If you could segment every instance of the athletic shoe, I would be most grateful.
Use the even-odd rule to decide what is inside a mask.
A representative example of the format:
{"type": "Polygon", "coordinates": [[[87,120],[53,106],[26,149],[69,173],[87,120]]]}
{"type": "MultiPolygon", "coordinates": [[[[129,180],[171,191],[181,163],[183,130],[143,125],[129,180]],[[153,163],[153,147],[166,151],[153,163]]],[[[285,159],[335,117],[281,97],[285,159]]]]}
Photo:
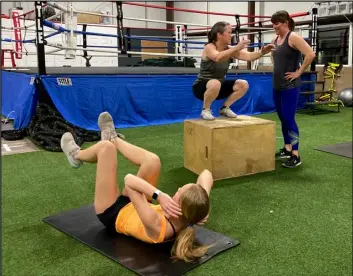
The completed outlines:
{"type": "Polygon", "coordinates": [[[80,148],[76,143],[74,139],[74,138],[70,132],[65,132],[67,133],[64,133],[61,139],[61,146],[62,150],[65,154],[71,166],[75,168],[79,168],[83,163],[83,162],[74,158],[74,157],[80,150],[80,148]]]}
{"type": "Polygon", "coordinates": [[[229,107],[225,107],[225,108],[220,109],[220,112],[219,110],[220,115],[230,118],[237,118],[237,114],[232,111],[229,107]]]}
{"type": "Polygon", "coordinates": [[[301,165],[301,161],[299,156],[294,155],[290,155],[292,156],[281,165],[287,168],[294,168],[300,165],[301,165]]]}
{"type": "Polygon", "coordinates": [[[113,119],[111,115],[107,112],[104,112],[100,114],[98,120],[98,125],[101,131],[101,140],[109,140],[109,141],[117,137],[117,135],[113,121],[113,119]]]}
{"type": "Polygon", "coordinates": [[[203,109],[201,113],[201,118],[205,120],[213,120],[216,118],[213,115],[211,110],[209,109],[203,109]]]}
{"type": "Polygon", "coordinates": [[[287,150],[284,146],[283,148],[278,151],[275,156],[280,158],[282,159],[286,158],[290,158],[292,156],[292,152],[287,150]]]}

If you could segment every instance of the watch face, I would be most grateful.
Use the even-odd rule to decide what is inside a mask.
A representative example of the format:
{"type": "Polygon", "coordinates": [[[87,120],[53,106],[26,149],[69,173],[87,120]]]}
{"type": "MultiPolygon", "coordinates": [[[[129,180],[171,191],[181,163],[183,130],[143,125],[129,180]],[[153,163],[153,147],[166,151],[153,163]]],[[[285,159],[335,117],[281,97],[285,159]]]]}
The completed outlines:
{"type": "Polygon", "coordinates": [[[160,192],[160,190],[159,192],[158,190],[154,192],[152,196],[153,199],[156,200],[160,192]]]}

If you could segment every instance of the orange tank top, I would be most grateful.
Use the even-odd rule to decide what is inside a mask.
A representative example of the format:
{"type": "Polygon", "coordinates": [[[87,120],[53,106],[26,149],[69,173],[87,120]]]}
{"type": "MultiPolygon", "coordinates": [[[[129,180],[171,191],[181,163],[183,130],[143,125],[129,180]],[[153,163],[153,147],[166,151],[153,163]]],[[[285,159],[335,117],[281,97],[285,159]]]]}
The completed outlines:
{"type": "Polygon", "coordinates": [[[165,238],[166,228],[166,219],[164,216],[161,206],[159,205],[150,204],[153,209],[157,211],[157,212],[161,217],[161,230],[158,239],[154,240],[149,237],[146,232],[143,224],[136,210],[131,202],[121,209],[118,215],[115,223],[116,231],[119,233],[134,237],[147,243],[159,243],[163,242],[165,238]]]}

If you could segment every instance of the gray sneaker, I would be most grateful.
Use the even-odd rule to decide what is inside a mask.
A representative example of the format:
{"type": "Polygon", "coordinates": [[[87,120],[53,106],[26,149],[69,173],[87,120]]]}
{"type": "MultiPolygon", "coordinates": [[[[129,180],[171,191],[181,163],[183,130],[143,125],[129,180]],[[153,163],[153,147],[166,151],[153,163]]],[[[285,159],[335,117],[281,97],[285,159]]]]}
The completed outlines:
{"type": "Polygon", "coordinates": [[[220,109],[219,114],[220,112],[220,115],[230,118],[237,118],[237,114],[232,111],[229,107],[225,107],[227,108],[220,109]]]}
{"type": "Polygon", "coordinates": [[[118,136],[115,129],[112,116],[107,112],[104,112],[100,114],[98,120],[98,125],[101,131],[101,140],[110,140],[115,138],[118,136]]]}
{"type": "Polygon", "coordinates": [[[76,143],[74,139],[74,138],[70,132],[65,132],[67,133],[64,133],[61,139],[61,147],[67,158],[71,166],[75,168],[79,168],[83,163],[83,162],[74,158],[74,157],[80,150],[80,148],[76,143]]]}
{"type": "Polygon", "coordinates": [[[206,109],[202,110],[201,114],[201,118],[205,120],[213,120],[216,118],[213,115],[211,110],[209,109],[206,109]]]}

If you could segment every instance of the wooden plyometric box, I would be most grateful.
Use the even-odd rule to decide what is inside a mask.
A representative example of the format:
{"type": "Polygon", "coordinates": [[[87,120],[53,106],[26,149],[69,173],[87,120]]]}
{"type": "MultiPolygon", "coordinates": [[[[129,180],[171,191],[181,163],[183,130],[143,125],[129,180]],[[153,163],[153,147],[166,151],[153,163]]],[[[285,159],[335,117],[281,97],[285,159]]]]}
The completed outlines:
{"type": "Polygon", "coordinates": [[[77,16],[77,23],[90,24],[98,24],[102,23],[102,16],[97,15],[81,14],[79,13],[77,16]]]}
{"type": "Polygon", "coordinates": [[[276,134],[276,124],[272,121],[244,115],[240,115],[237,119],[220,118],[210,121],[199,119],[184,121],[184,167],[199,175],[206,168],[212,173],[215,180],[230,178],[274,170],[275,168],[276,134]]]}
{"type": "MultiPolygon", "coordinates": [[[[146,48],[142,49],[142,52],[161,53],[168,53],[168,48],[167,50],[168,44],[167,42],[155,41],[150,41],[142,40],[141,43],[141,48],[146,47],[146,48]],[[147,48],[149,47],[156,47],[156,49],[151,48],[147,48]],[[162,47],[158,49],[157,47],[162,47]]],[[[142,55],[141,59],[143,60],[150,59],[155,59],[164,58],[167,56],[160,55],[162,56],[152,55],[142,55]]]]}

